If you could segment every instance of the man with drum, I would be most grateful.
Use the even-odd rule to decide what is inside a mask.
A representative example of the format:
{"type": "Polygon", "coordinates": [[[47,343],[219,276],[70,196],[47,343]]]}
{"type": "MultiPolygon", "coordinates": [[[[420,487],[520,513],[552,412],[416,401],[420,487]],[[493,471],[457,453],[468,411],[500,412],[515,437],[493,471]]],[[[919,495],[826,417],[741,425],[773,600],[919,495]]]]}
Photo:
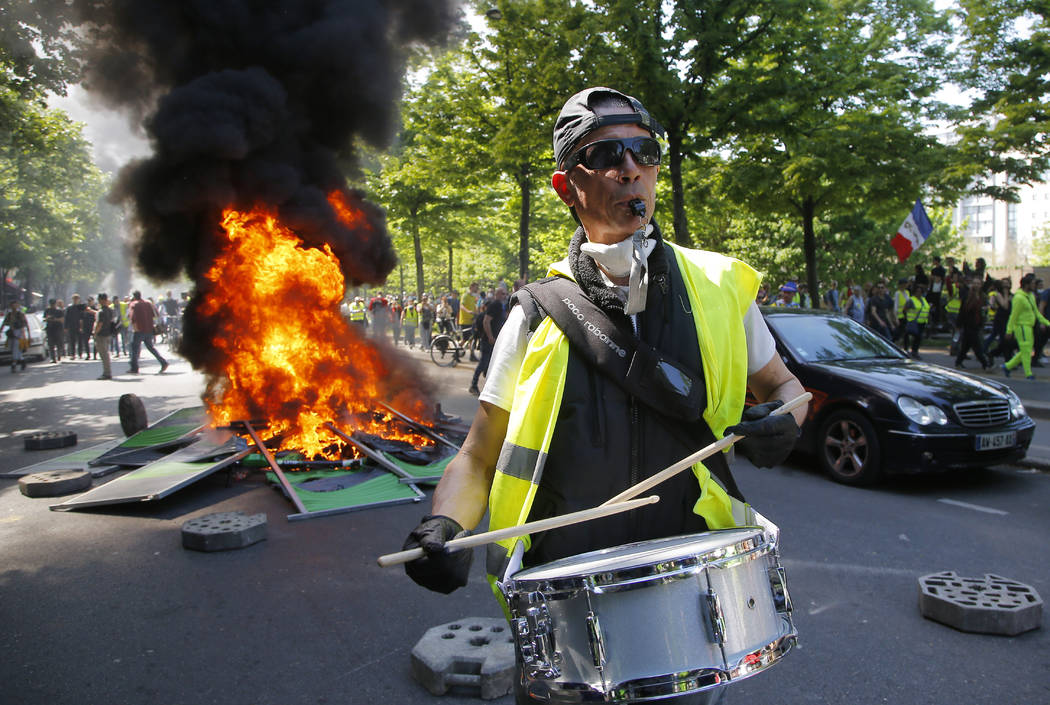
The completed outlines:
{"type": "MultiPolygon", "coordinates": [[[[434,494],[432,512],[410,534],[404,548],[422,547],[426,555],[405,565],[409,576],[422,586],[445,594],[467,583],[472,551],[445,552],[443,543],[477,526],[488,509],[492,530],[596,506],[731,431],[746,436],[736,446],[755,466],[772,466],[784,460],[793,448],[807,408],[772,416],[770,411],[805,391],[786,368],[754,301],[761,277],[747,264],[718,254],[682,248],[665,241],[653,217],[662,129],[638,100],[609,88],[591,88],[574,95],[563,107],[554,129],[555,170],[551,184],[579,225],[569,244],[567,258],[550,266],[549,277],[520,290],[497,339],[475,419],[461,451],[449,465],[434,494]],[[748,388],[759,403],[741,417],[748,388]]],[[[521,566],[531,567],[600,548],[736,526],[743,500],[721,452],[655,488],[661,502],[618,515],[489,545],[486,568],[493,585],[521,566]]],[[[690,696],[694,702],[714,702],[725,688],[690,696]]],[[[529,701],[519,686],[518,701],[529,701]]]]}

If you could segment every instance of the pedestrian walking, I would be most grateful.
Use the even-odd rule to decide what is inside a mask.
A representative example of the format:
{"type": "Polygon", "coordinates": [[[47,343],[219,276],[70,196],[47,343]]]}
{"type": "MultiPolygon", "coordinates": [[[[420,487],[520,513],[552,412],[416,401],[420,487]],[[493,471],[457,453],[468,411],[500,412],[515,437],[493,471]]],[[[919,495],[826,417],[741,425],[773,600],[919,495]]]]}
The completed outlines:
{"type": "Polygon", "coordinates": [[[98,298],[99,307],[93,331],[95,349],[102,363],[102,375],[97,379],[104,380],[112,379],[111,369],[110,346],[111,339],[116,333],[116,318],[106,293],[99,293],[98,298]]]}
{"type": "Polygon", "coordinates": [[[930,304],[925,297],[925,285],[916,282],[913,287],[913,292],[905,306],[905,333],[902,347],[908,349],[910,340],[910,356],[915,359],[920,359],[918,349],[930,316],[930,304]]]}
{"type": "Polygon", "coordinates": [[[164,372],[168,367],[168,363],[157,351],[154,346],[155,327],[157,314],[152,303],[141,298],[141,292],[135,290],[132,295],[132,300],[129,311],[132,328],[132,339],[129,372],[133,374],[139,373],[139,364],[140,350],[143,345],[157,360],[160,364],[159,374],[164,372]]]}
{"type": "Polygon", "coordinates": [[[86,352],[78,349],[80,341],[80,327],[82,316],[82,309],[86,307],[81,302],[80,296],[74,292],[71,298],[71,303],[65,310],[65,315],[64,322],[68,357],[75,360],[79,354],[86,352]]]}
{"type": "Polygon", "coordinates": [[[1006,330],[1011,308],[1010,278],[1005,278],[1001,280],[993,280],[990,285],[990,290],[988,296],[989,310],[994,312],[992,320],[992,331],[983,344],[985,354],[991,359],[998,355],[1002,356],[1004,360],[1007,359],[1006,350],[1008,346],[1006,339],[1006,330]]]}
{"type": "Polygon", "coordinates": [[[63,350],[64,310],[61,300],[50,299],[48,308],[44,311],[44,318],[47,353],[52,363],[58,363],[61,359],[63,350]]]}
{"type": "Polygon", "coordinates": [[[972,349],[983,369],[988,370],[993,366],[984,352],[980,335],[985,320],[983,296],[978,281],[971,281],[965,290],[965,300],[961,302],[959,310],[955,317],[959,335],[959,340],[955,363],[956,368],[963,369],[967,353],[972,349]]]}
{"type": "Polygon", "coordinates": [[[21,309],[17,299],[12,299],[8,311],[0,325],[6,328],[6,338],[12,357],[11,370],[14,374],[19,366],[23,370],[27,369],[24,352],[28,339],[28,322],[24,313],[21,309]]]}
{"type": "Polygon", "coordinates": [[[402,310],[400,322],[403,332],[406,346],[410,349],[414,348],[416,331],[419,324],[419,313],[414,300],[411,296],[405,303],[402,310]]]}
{"type": "Polygon", "coordinates": [[[419,322],[420,342],[422,350],[429,351],[431,342],[435,317],[435,311],[430,302],[429,295],[424,293],[417,307],[419,318],[419,322]]]}
{"type": "Polygon", "coordinates": [[[503,288],[497,288],[492,296],[487,298],[480,320],[480,339],[481,357],[475,369],[469,392],[476,396],[480,394],[478,383],[482,373],[486,376],[496,339],[506,319],[505,304],[507,297],[507,290],[503,288]]]}
{"type": "Polygon", "coordinates": [[[1034,342],[1033,328],[1037,322],[1044,326],[1050,326],[1050,321],[1039,313],[1034,297],[1035,275],[1031,273],[1022,276],[1019,290],[1013,299],[1005,335],[1016,338],[1018,349],[1016,354],[1001,366],[1005,375],[1009,376],[1011,371],[1019,365],[1023,367],[1026,379],[1034,379],[1031,369],[1031,361],[1034,342]]]}

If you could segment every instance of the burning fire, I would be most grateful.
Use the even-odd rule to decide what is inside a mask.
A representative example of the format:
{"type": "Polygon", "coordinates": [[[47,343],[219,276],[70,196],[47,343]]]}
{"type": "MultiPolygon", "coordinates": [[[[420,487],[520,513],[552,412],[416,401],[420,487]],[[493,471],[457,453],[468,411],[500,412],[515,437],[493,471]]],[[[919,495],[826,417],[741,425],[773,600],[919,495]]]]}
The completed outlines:
{"type": "MultiPolygon", "coordinates": [[[[421,446],[430,442],[415,434],[395,433],[387,418],[376,417],[377,401],[394,401],[390,388],[392,369],[375,344],[348,325],[338,309],[344,294],[344,280],[337,258],[326,244],[323,250],[304,246],[302,240],[264,207],[247,212],[227,208],[221,222],[227,241],[205,277],[213,284],[202,301],[201,313],[222,322],[212,343],[226,358],[225,377],[210,384],[204,399],[214,422],[219,425],[241,420],[264,419],[270,424],[259,432],[265,440],[281,434],[281,447],[303,451],[307,457],[323,456],[344,443],[326,426],[330,421],[347,432],[357,429],[421,446]]],[[[350,227],[361,227],[364,219],[338,191],[328,196],[340,219],[350,227]]],[[[403,388],[396,402],[418,417],[424,410],[423,401],[403,388]]]]}

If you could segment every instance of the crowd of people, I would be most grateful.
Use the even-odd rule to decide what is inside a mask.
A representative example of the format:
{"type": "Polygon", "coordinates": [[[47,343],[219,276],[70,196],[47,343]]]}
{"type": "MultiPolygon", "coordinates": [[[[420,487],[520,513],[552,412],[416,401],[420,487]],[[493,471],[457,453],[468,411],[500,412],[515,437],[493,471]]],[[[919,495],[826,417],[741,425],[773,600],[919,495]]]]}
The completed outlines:
{"type": "MultiPolygon", "coordinates": [[[[72,294],[68,306],[63,299],[51,298],[41,314],[44,336],[45,358],[55,365],[65,360],[99,360],[103,366],[99,380],[112,379],[111,358],[127,356],[129,361],[128,373],[138,374],[141,347],[145,347],[156,359],[163,374],[169,363],[154,347],[156,335],[167,335],[170,343],[174,332],[181,330],[181,317],[189,298],[187,293],[176,299],[169,290],[164,297],[144,299],[138,290],[119,298],[103,293],[83,299],[79,294],[72,294]]],[[[6,328],[7,344],[12,354],[11,372],[26,368],[24,353],[29,341],[29,327],[27,314],[32,313],[17,300],[12,300],[2,324],[6,328]]]]}
{"type": "MultiPolygon", "coordinates": [[[[1042,280],[1030,272],[1022,277],[1015,292],[1011,278],[993,278],[987,271],[985,260],[977,258],[973,267],[965,261],[960,269],[953,258],[934,256],[928,273],[922,265],[916,265],[910,277],[898,279],[894,288],[884,277],[860,286],[849,280],[842,290],[834,279],[822,290],[822,307],[847,315],[882,337],[899,345],[918,360],[920,342],[935,331],[950,332],[952,336],[951,353],[955,358],[955,367],[962,369],[971,351],[984,370],[992,370],[996,356],[1003,358],[999,368],[1008,376],[1020,365],[1027,379],[1033,378],[1032,368],[1050,364],[1044,353],[1044,347],[1050,338],[1050,321],[1047,316],[1050,288],[1044,289],[1042,280]]],[[[774,293],[762,285],[756,298],[760,305],[813,308],[813,301],[806,285],[791,278],[774,293]]]]}
{"type": "Polygon", "coordinates": [[[478,386],[481,376],[485,375],[494,342],[505,318],[510,294],[524,285],[524,280],[518,280],[511,287],[502,278],[486,290],[477,281],[471,282],[464,293],[454,289],[437,296],[425,293],[418,297],[404,294],[388,296],[380,290],[368,297],[354,295],[342,303],[341,310],[346,319],[377,339],[390,340],[394,344],[429,352],[433,337],[438,334],[457,335],[469,351],[469,361],[477,363],[469,391],[476,396],[480,393],[478,386]],[[469,344],[475,339],[479,342],[477,346],[469,344]]]}

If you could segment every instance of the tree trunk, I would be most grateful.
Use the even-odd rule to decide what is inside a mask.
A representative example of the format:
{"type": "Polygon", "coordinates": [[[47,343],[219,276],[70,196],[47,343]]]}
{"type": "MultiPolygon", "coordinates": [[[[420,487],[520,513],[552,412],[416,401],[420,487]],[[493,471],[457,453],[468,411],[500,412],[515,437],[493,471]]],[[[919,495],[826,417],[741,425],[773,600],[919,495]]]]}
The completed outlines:
{"type": "Polygon", "coordinates": [[[7,297],[7,268],[0,268],[0,311],[6,311],[8,306],[7,297]]]}
{"type": "Polygon", "coordinates": [[[684,204],[684,190],[682,174],[682,135],[668,131],[668,152],[672,184],[673,208],[673,219],[674,239],[677,244],[688,247],[692,245],[684,204]]]}
{"type": "Polygon", "coordinates": [[[453,291],[453,244],[450,239],[447,244],[447,256],[448,292],[453,291]]]}
{"type": "Polygon", "coordinates": [[[414,253],[416,277],[416,294],[417,300],[421,299],[424,282],[423,257],[421,243],[421,239],[417,221],[413,212],[412,223],[412,233],[414,249],[414,253]]]}
{"type": "Polygon", "coordinates": [[[810,293],[813,308],[821,308],[821,297],[818,288],[818,281],[816,263],[816,244],[814,228],[815,212],[815,203],[812,197],[807,197],[802,203],[802,210],[804,241],[804,252],[806,267],[806,280],[810,293]]]}
{"type": "Polygon", "coordinates": [[[517,178],[521,194],[521,208],[519,224],[519,278],[528,280],[529,270],[529,239],[531,196],[531,180],[529,170],[527,166],[522,169],[517,178]]]}

